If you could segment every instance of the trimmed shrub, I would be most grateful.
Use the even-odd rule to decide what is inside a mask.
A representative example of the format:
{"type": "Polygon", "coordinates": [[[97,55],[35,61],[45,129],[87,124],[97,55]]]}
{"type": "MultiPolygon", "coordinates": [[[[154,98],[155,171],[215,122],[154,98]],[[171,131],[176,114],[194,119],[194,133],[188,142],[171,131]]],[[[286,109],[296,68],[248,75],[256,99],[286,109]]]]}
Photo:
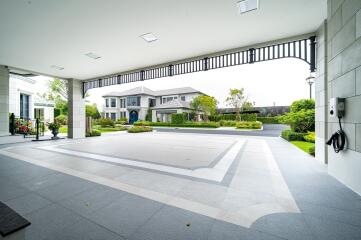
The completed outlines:
{"type": "MultiPolygon", "coordinates": [[[[236,121],[236,114],[221,114],[217,115],[213,115],[209,116],[209,120],[212,121],[218,122],[222,120],[231,121],[236,121]]],[[[257,115],[256,113],[252,113],[246,114],[248,113],[242,113],[244,114],[240,114],[241,120],[244,121],[256,121],[257,119],[257,115]]]]}
{"type": "Polygon", "coordinates": [[[152,127],[146,126],[134,126],[128,129],[129,134],[130,133],[136,133],[147,132],[151,132],[153,130],[152,127]]]}
{"type": "Polygon", "coordinates": [[[220,126],[219,123],[215,122],[196,122],[188,121],[182,124],[175,124],[168,122],[152,122],[142,121],[138,121],[134,123],[134,126],[150,126],[169,127],[196,127],[205,128],[217,128],[220,126]]]}
{"type": "Polygon", "coordinates": [[[283,132],[282,130],[281,137],[288,141],[304,141],[304,135],[305,137],[306,133],[301,133],[295,132],[291,130],[284,130],[283,132]]]}
{"type": "Polygon", "coordinates": [[[308,134],[304,136],[304,140],[308,142],[315,143],[315,132],[308,132],[308,134]]]}
{"type": "Polygon", "coordinates": [[[65,115],[57,115],[59,116],[55,117],[55,120],[58,124],[63,125],[67,125],[68,123],[68,117],[65,115]]]}
{"type": "Polygon", "coordinates": [[[114,127],[104,127],[98,128],[96,129],[102,132],[110,132],[119,131],[123,131],[127,130],[127,127],[121,126],[118,126],[114,127]]]}
{"type": "Polygon", "coordinates": [[[185,123],[186,119],[184,114],[182,113],[175,113],[171,115],[171,123],[174,124],[181,124],[185,123]]]}
{"type": "Polygon", "coordinates": [[[279,119],[280,122],[288,124],[291,126],[291,130],[295,132],[302,133],[315,130],[315,110],[313,109],[311,110],[307,110],[303,109],[297,112],[291,112],[283,116],[280,116],[279,119]]]}
{"type": "Polygon", "coordinates": [[[86,134],[86,137],[101,136],[101,132],[100,131],[96,129],[92,129],[92,131],[91,132],[86,134]]]}
{"type": "Polygon", "coordinates": [[[258,121],[240,121],[242,122],[237,122],[236,127],[238,129],[261,129],[262,127],[262,123],[258,121]]]}
{"type": "Polygon", "coordinates": [[[279,124],[280,122],[279,123],[278,117],[257,117],[257,121],[259,121],[263,123],[264,124],[279,124]]]}
{"type": "Polygon", "coordinates": [[[315,101],[312,99],[302,99],[293,102],[290,107],[290,111],[293,112],[298,112],[302,110],[311,110],[315,109],[315,101]]]}
{"type": "Polygon", "coordinates": [[[222,120],[219,122],[220,126],[229,127],[236,127],[237,122],[238,123],[237,121],[229,120],[222,120]]]}
{"type": "Polygon", "coordinates": [[[102,127],[114,127],[115,125],[114,121],[112,119],[108,118],[100,118],[98,121],[99,125],[102,127]]]}
{"type": "Polygon", "coordinates": [[[125,118],[121,118],[117,120],[116,119],[115,124],[123,125],[128,123],[127,119],[125,118]]]}

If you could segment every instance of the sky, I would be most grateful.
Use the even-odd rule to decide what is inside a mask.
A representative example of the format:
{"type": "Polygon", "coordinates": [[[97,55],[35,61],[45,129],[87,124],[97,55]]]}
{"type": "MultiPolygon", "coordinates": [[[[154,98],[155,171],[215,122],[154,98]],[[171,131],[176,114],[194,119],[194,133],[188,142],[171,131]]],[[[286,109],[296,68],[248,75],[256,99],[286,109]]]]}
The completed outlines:
{"type": "MultiPolygon", "coordinates": [[[[96,103],[100,109],[104,106],[104,101],[101,96],[109,92],[122,91],[139,86],[143,86],[155,90],[183,87],[192,87],[208,95],[213,96],[218,100],[218,107],[230,107],[225,103],[230,88],[244,88],[247,97],[249,101],[254,102],[256,107],[265,106],[285,106],[290,105],[293,101],[304,98],[309,98],[309,86],[305,80],[309,75],[309,65],[304,62],[297,59],[281,59],[276,60],[237,66],[182,75],[138,82],[93,89],[89,91],[90,96],[86,99],[88,103],[96,103]]],[[[39,76],[34,78],[37,80],[37,86],[40,92],[47,92],[46,84],[48,77],[39,76]]],[[[312,95],[314,98],[314,84],[312,85],[313,91],[312,95]]]]}

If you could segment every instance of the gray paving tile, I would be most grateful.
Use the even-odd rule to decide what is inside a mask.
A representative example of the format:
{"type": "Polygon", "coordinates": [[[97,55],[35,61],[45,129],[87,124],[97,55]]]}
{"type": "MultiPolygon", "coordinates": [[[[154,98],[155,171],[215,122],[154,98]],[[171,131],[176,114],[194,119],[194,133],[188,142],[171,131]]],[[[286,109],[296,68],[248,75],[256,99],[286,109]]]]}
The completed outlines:
{"type": "Polygon", "coordinates": [[[264,240],[278,240],[283,239],[285,238],[280,238],[273,235],[268,234],[255,230],[247,228],[245,228],[232,224],[220,221],[216,221],[213,226],[212,229],[209,234],[208,239],[209,240],[264,240]]]}
{"type": "Polygon", "coordinates": [[[69,181],[70,180],[75,179],[75,177],[68,175],[60,173],[56,173],[47,175],[43,176],[40,176],[30,180],[30,181],[25,182],[21,183],[22,186],[32,191],[36,191],[37,190],[55,185],[65,181],[69,181]]]}
{"type": "Polygon", "coordinates": [[[22,196],[5,202],[6,204],[21,215],[23,215],[27,214],[51,204],[51,202],[37,194],[33,193],[29,193],[22,196]]]}
{"type": "Polygon", "coordinates": [[[4,173],[3,176],[7,177],[13,181],[19,183],[26,182],[36,177],[48,175],[54,173],[54,171],[42,167],[34,166],[36,165],[31,165],[29,166],[25,166],[14,168],[11,169],[4,173]]]}
{"type": "Polygon", "coordinates": [[[39,210],[26,215],[24,216],[32,223],[26,230],[26,239],[42,240],[45,239],[54,239],[54,235],[55,235],[60,231],[66,227],[73,225],[82,219],[80,216],[61,206],[56,204],[53,204],[39,210]]]}
{"type": "Polygon", "coordinates": [[[314,239],[313,235],[301,214],[289,213],[283,213],[281,214],[273,214],[267,215],[259,219],[252,224],[251,228],[259,231],[283,238],[295,240],[314,239]]]}
{"type": "Polygon", "coordinates": [[[24,195],[29,192],[29,190],[22,187],[18,184],[13,182],[7,178],[0,178],[0,190],[1,188],[0,195],[0,201],[2,201],[4,202],[21,196],[24,195]]]}
{"type": "Polygon", "coordinates": [[[98,225],[85,219],[83,219],[73,225],[70,225],[62,229],[55,234],[54,234],[52,239],[55,240],[121,240],[125,239],[115,233],[110,231],[105,228],[98,225]]]}
{"type": "Polygon", "coordinates": [[[82,192],[90,189],[96,186],[96,184],[84,180],[78,179],[77,180],[76,178],[69,181],[65,181],[58,184],[47,187],[48,188],[43,188],[37,191],[36,192],[42,196],[50,200],[55,202],[58,201],[71,197],[82,192]]]}
{"type": "Polygon", "coordinates": [[[361,227],[361,210],[359,211],[344,210],[336,208],[333,208],[325,206],[312,204],[310,203],[302,202],[297,204],[302,213],[302,214],[311,216],[327,220],[343,222],[344,223],[353,225],[361,227]]]}
{"type": "Polygon", "coordinates": [[[342,239],[353,240],[357,240],[361,239],[361,227],[357,227],[352,225],[346,224],[336,221],[329,221],[325,219],[322,219],[309,216],[305,216],[305,219],[308,224],[312,230],[317,239],[338,240],[342,239]]]}
{"type": "Polygon", "coordinates": [[[149,200],[129,194],[124,197],[114,202],[110,205],[106,207],[94,212],[89,218],[90,220],[99,224],[112,231],[117,233],[126,238],[133,234],[138,228],[146,223],[148,219],[161,209],[163,205],[157,202],[149,200]]]}
{"type": "Polygon", "coordinates": [[[186,240],[198,239],[196,240],[206,239],[214,221],[213,219],[197,214],[177,208],[168,206],[166,206],[163,208],[147,221],[147,223],[138,229],[134,235],[130,237],[130,239],[139,240],[149,240],[153,239],[162,240],[168,240],[172,239],[176,240],[181,240],[188,239],[186,240]]]}
{"type": "Polygon", "coordinates": [[[59,202],[61,205],[78,213],[83,216],[89,216],[93,212],[104,207],[108,206],[108,205],[124,196],[126,193],[118,190],[103,186],[100,185],[94,188],[76,195],[63,201],[59,202]]]}

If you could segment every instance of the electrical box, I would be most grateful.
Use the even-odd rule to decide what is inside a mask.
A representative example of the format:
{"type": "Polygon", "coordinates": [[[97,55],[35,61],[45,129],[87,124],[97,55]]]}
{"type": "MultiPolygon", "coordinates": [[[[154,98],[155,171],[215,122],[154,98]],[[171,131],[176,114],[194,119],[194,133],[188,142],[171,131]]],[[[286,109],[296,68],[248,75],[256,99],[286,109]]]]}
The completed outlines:
{"type": "Polygon", "coordinates": [[[330,108],[329,113],[331,117],[336,117],[340,118],[344,116],[345,114],[345,98],[331,98],[330,101],[330,108]]]}

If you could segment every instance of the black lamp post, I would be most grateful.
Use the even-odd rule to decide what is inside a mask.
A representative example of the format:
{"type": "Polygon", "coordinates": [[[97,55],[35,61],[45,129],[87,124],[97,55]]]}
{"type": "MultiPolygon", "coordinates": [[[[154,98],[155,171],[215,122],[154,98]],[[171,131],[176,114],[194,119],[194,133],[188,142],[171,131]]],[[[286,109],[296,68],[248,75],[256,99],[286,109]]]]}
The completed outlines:
{"type": "Polygon", "coordinates": [[[310,76],[306,78],[306,82],[309,84],[310,88],[310,99],[312,99],[312,84],[314,83],[315,79],[315,77],[311,75],[310,76]]]}

